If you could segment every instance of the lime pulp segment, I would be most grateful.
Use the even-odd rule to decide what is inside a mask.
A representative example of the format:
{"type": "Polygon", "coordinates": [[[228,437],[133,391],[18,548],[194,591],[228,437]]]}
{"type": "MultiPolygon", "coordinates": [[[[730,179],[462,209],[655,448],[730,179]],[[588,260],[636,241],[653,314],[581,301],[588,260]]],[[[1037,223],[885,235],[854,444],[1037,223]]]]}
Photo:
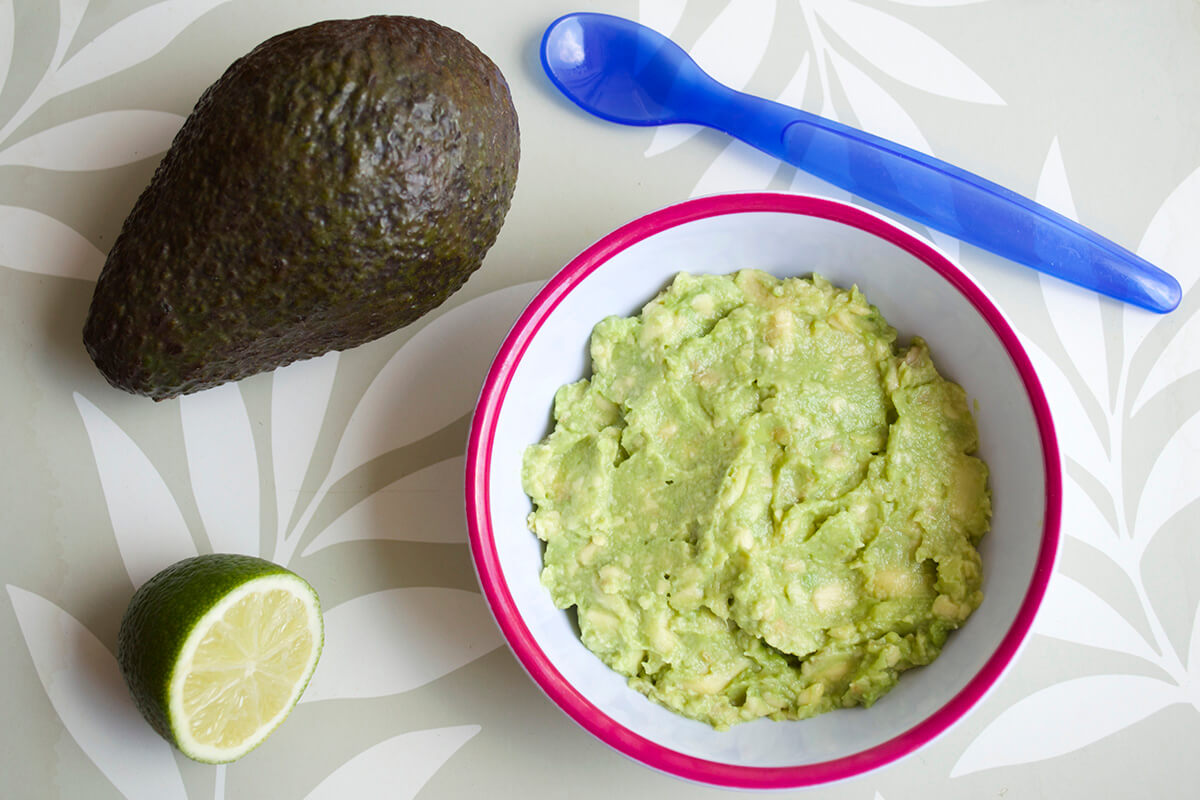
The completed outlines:
{"type": "Polygon", "coordinates": [[[228,594],[199,619],[182,646],[169,686],[169,712],[171,728],[180,750],[194,759],[216,763],[234,760],[258,745],[287,715],[298,700],[315,667],[324,637],[317,598],[309,586],[294,575],[282,573],[253,578],[228,594]]]}

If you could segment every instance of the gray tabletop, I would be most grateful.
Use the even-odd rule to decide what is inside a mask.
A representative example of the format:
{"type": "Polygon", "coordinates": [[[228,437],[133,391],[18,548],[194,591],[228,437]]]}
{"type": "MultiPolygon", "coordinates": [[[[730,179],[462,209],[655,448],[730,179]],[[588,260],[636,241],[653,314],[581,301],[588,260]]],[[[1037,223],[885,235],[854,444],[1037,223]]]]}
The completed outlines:
{"type": "MultiPolygon", "coordinates": [[[[7,791],[22,797],[189,798],[723,796],[654,772],[617,754],[576,726],[538,691],[504,646],[479,594],[468,552],[461,499],[465,430],[479,385],[501,337],[538,286],[588,243],[632,217],[694,195],[767,188],[846,198],[844,193],[707,130],[619,128],[587,117],[554,93],[538,67],[535,45],[548,21],[579,6],[553,0],[495,3],[488,0],[0,0],[0,384],[3,388],[0,556],[1,705],[0,756],[7,791]],[[273,34],[320,19],[373,13],[425,15],[463,33],[496,61],[509,80],[522,127],[521,175],[507,223],[481,270],[441,308],[373,344],[158,405],[108,387],[82,350],[80,330],[105,251],[197,97],[233,60],[273,34]],[[314,582],[326,607],[327,647],[316,677],[293,716],[257,751],[227,768],[194,764],[167,747],[134,712],[113,660],[119,619],[135,586],[180,556],[213,550],[253,553],[287,564],[314,582]]],[[[816,793],[839,798],[1195,796],[1200,766],[1189,745],[1200,733],[1200,548],[1194,533],[1200,523],[1200,289],[1200,5],[1193,0],[778,0],[626,0],[582,5],[635,18],[670,34],[722,81],[822,113],[968,168],[1068,214],[1175,274],[1185,289],[1182,307],[1164,318],[1121,306],[936,235],[932,237],[990,293],[1023,337],[1050,397],[1064,454],[1066,492],[1061,557],[1033,636],[1011,672],[968,718],[928,747],[893,766],[816,793]]]]}

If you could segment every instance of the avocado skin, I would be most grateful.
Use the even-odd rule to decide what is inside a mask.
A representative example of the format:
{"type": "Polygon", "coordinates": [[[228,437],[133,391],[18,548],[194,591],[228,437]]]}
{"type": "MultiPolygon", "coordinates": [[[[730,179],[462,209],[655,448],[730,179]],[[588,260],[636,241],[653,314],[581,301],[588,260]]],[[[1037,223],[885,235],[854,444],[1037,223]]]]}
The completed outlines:
{"type": "Polygon", "coordinates": [[[416,320],[455,292],[479,266],[497,236],[511,202],[519,159],[519,126],[506,81],[496,65],[459,33],[424,19],[378,15],[356,20],[327,21],[274,36],[237,61],[203,94],[125,222],[100,275],[84,329],[84,345],[104,376],[116,387],[162,400],[373,340],[416,320]]]}

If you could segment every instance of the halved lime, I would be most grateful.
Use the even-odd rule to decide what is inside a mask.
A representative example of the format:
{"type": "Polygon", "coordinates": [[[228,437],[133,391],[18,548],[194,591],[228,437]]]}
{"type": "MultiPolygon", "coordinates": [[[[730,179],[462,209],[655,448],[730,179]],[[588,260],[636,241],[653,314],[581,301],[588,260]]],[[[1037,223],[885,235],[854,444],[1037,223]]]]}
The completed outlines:
{"type": "Polygon", "coordinates": [[[318,596],[306,581],[283,567],[253,556],[210,554],[182,560],[154,576],[136,592],[123,618],[118,640],[118,661],[137,707],[155,729],[189,758],[208,763],[224,763],[240,758],[264,740],[293,709],[315,669],[323,641],[323,625],[318,596]]]}

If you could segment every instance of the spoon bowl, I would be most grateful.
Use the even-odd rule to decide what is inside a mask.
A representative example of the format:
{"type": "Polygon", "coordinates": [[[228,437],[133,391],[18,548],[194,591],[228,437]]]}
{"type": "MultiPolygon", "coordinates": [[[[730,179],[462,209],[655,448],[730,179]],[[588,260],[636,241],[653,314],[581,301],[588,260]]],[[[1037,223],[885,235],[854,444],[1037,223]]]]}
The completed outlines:
{"type": "Polygon", "coordinates": [[[607,120],[627,125],[646,126],[688,122],[702,124],[693,113],[698,86],[710,91],[722,87],[700,69],[684,50],[671,40],[631,20],[603,15],[575,15],[563,16],[548,27],[542,39],[541,60],[546,73],[562,93],[586,111],[607,120]],[[604,17],[604,25],[596,25],[595,17],[604,17]]]}

